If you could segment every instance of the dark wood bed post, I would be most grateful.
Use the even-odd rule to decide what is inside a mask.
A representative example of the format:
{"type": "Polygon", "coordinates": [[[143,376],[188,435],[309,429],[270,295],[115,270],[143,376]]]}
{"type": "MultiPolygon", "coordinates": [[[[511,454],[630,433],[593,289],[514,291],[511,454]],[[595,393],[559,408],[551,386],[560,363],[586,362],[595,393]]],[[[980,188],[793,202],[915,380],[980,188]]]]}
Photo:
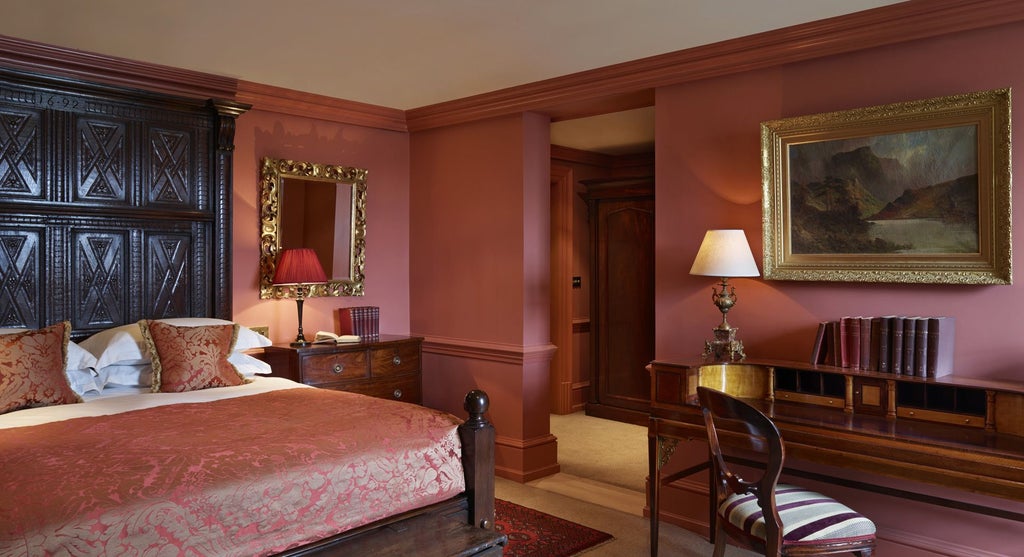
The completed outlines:
{"type": "Polygon", "coordinates": [[[216,240],[212,248],[212,271],[215,276],[215,286],[216,290],[213,294],[214,316],[223,319],[232,320],[232,237],[233,157],[236,120],[241,114],[250,109],[251,105],[220,99],[209,99],[206,104],[215,114],[212,138],[214,142],[212,166],[212,182],[210,186],[214,191],[212,198],[218,225],[216,240]]]}
{"type": "Polygon", "coordinates": [[[468,512],[470,525],[490,530],[494,528],[494,477],[495,459],[494,452],[495,432],[493,426],[483,417],[489,406],[489,396],[482,390],[472,390],[465,397],[464,408],[470,416],[458,429],[462,445],[462,460],[465,471],[467,500],[469,505],[468,512]]]}

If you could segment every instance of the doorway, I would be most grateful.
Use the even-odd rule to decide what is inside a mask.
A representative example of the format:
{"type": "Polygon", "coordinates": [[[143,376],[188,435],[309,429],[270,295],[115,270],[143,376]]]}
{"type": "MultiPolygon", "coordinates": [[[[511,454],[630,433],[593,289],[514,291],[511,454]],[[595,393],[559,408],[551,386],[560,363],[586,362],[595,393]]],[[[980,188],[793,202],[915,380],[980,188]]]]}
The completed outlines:
{"type": "Polygon", "coordinates": [[[638,109],[575,120],[554,122],[551,126],[551,298],[550,319],[551,341],[558,349],[553,357],[549,379],[550,409],[553,414],[563,415],[584,410],[592,394],[591,290],[590,217],[587,206],[585,181],[640,176],[652,177],[654,173],[654,107],[638,109]]]}

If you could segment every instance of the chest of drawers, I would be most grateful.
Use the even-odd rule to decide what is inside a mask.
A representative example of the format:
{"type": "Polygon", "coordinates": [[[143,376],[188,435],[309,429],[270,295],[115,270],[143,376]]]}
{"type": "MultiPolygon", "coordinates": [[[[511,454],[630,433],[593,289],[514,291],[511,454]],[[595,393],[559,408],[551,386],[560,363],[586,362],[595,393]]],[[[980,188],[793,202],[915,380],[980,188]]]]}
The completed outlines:
{"type": "Polygon", "coordinates": [[[381,335],[377,340],[348,344],[316,344],[300,347],[294,347],[284,344],[265,347],[261,358],[270,364],[273,370],[272,375],[283,377],[312,386],[348,391],[420,404],[422,400],[421,367],[422,338],[394,335],[381,335]]]}

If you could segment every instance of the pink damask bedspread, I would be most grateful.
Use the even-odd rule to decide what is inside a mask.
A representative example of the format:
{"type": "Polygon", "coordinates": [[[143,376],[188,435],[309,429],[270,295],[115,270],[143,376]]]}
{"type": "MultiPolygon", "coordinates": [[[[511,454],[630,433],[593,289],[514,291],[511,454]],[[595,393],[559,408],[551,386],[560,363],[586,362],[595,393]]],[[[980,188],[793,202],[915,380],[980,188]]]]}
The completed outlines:
{"type": "Polygon", "coordinates": [[[456,417],[425,408],[341,392],[307,388],[296,388],[205,403],[171,405],[106,416],[80,418],[41,425],[0,430],[0,555],[263,555],[278,552],[392,515],[452,497],[465,490],[456,417]]]}

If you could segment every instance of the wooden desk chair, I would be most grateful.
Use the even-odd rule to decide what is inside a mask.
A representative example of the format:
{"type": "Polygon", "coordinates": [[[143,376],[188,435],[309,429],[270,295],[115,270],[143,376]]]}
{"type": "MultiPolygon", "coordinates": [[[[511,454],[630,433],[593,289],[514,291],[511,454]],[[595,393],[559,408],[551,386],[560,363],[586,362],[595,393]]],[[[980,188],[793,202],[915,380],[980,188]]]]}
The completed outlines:
{"type": "Polygon", "coordinates": [[[712,463],[711,500],[711,528],[715,557],[721,557],[725,550],[727,535],[742,541],[769,557],[823,555],[849,553],[870,557],[875,545],[875,526],[870,520],[829,497],[794,486],[778,483],[785,457],[784,445],[778,430],[769,418],[749,404],[719,391],[698,386],[698,394],[707,430],[712,463]],[[739,435],[748,439],[750,449],[767,460],[763,475],[755,481],[746,481],[731,470],[723,454],[716,425],[722,426],[727,421],[732,422],[748,433],[739,435]]]}

